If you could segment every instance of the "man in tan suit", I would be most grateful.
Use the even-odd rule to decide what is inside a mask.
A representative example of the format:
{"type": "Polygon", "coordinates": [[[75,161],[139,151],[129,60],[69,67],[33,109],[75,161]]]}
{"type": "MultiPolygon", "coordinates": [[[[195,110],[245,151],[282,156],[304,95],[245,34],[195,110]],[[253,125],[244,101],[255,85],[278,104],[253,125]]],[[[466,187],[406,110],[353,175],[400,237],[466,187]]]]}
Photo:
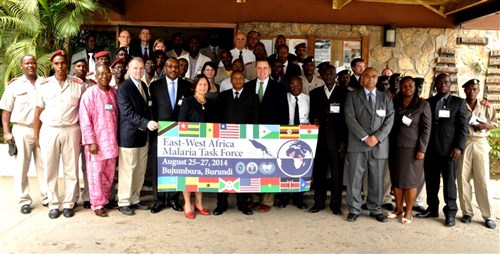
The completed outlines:
{"type": "Polygon", "coordinates": [[[20,211],[24,214],[29,214],[31,210],[32,199],[29,194],[29,188],[28,173],[32,155],[34,159],[38,181],[42,198],[42,203],[44,206],[48,205],[43,165],[40,150],[34,143],[33,120],[34,111],[33,103],[35,95],[35,88],[38,86],[41,79],[37,76],[37,65],[36,58],[32,55],[26,55],[21,58],[21,65],[24,75],[11,81],[6,87],[0,103],[0,109],[2,109],[2,122],[5,141],[10,144],[16,144],[18,152],[15,164],[16,168],[14,178],[15,194],[19,197],[20,211]],[[13,127],[11,133],[10,124],[12,121],[13,127]]]}
{"type": "Polygon", "coordinates": [[[85,89],[84,83],[81,79],[67,75],[68,64],[65,50],[59,50],[51,54],[50,58],[55,74],[44,81],[36,90],[36,106],[34,120],[34,133],[35,143],[40,147],[44,165],[47,184],[49,204],[49,217],[52,219],[59,217],[60,213],[59,209],[61,205],[64,209],[62,214],[66,217],[71,217],[75,215],[73,210],[77,200],[78,184],[79,181],[78,176],[79,167],[78,162],[81,146],[81,134],[78,122],[79,101],[85,89]],[[62,202],[59,197],[58,188],[58,182],[59,162],[62,159],[63,166],[65,193],[62,202]]]}

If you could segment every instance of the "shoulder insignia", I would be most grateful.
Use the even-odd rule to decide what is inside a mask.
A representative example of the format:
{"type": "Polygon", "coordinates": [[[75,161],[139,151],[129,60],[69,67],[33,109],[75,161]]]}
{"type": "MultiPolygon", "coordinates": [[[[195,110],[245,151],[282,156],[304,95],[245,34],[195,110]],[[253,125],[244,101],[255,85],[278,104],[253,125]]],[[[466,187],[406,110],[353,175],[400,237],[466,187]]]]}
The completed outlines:
{"type": "Polygon", "coordinates": [[[16,78],[14,78],[10,80],[7,84],[8,85],[9,85],[16,80],[18,79],[16,78]]]}
{"type": "Polygon", "coordinates": [[[49,78],[44,77],[40,77],[40,84],[44,84],[48,83],[49,79],[49,78]]]}
{"type": "Polygon", "coordinates": [[[94,75],[94,72],[88,72],[86,76],[90,76],[94,75]]]}
{"type": "Polygon", "coordinates": [[[87,79],[91,82],[89,83],[97,84],[97,82],[96,81],[92,79],[87,79]]]}
{"type": "Polygon", "coordinates": [[[81,84],[82,83],[84,82],[79,78],[77,77],[73,77],[73,81],[81,84]]]}
{"type": "Polygon", "coordinates": [[[481,104],[487,107],[487,108],[491,108],[489,107],[491,106],[488,100],[487,99],[483,99],[481,102],[481,104]]]}

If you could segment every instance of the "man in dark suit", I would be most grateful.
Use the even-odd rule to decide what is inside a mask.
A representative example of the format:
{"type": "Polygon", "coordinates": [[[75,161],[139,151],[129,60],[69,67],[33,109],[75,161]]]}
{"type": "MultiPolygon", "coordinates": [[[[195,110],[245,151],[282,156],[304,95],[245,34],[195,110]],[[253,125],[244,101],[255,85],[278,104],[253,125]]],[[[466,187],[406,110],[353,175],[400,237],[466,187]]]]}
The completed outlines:
{"type": "Polygon", "coordinates": [[[389,140],[388,136],[391,130],[394,119],[394,111],[392,99],[384,92],[378,91],[376,87],[378,72],[375,68],[366,68],[360,78],[362,88],[347,94],[344,111],[346,124],[349,132],[348,137],[347,159],[349,164],[347,174],[347,201],[349,212],[347,219],[350,223],[356,221],[361,211],[361,190],[363,174],[366,170],[368,173],[368,196],[366,204],[371,216],[376,218],[380,222],[386,222],[387,218],[381,211],[381,205],[383,197],[383,190],[384,168],[385,162],[388,157],[389,147],[389,140]]]}
{"type": "MultiPolygon", "coordinates": [[[[162,78],[151,83],[150,88],[152,103],[152,113],[154,121],[177,121],[179,112],[183,99],[192,95],[191,87],[191,83],[185,80],[178,78],[179,72],[179,61],[175,58],[172,57],[166,60],[165,69],[166,77],[162,78]]],[[[157,148],[157,133],[156,131],[150,136],[151,140],[151,150],[148,163],[152,169],[152,185],[155,198],[155,202],[151,209],[151,213],[159,213],[166,205],[177,211],[181,211],[183,210],[179,203],[179,192],[172,193],[168,193],[168,198],[165,192],[158,192],[157,148]]]]}
{"type": "Polygon", "coordinates": [[[139,44],[136,44],[131,46],[130,55],[134,57],[139,57],[143,59],[144,60],[150,57],[154,57],[154,54],[153,43],[151,40],[151,32],[149,28],[148,28],[143,27],[140,31],[139,38],[140,39],[139,44]]]}
{"type": "Polygon", "coordinates": [[[361,75],[365,69],[365,61],[361,58],[356,58],[351,61],[351,69],[353,73],[350,78],[349,85],[350,88],[355,89],[360,89],[361,87],[360,79],[361,75]]]}
{"type": "Polygon", "coordinates": [[[283,45],[278,46],[277,51],[278,49],[278,58],[277,58],[283,65],[282,73],[282,78],[283,78],[288,82],[289,82],[291,77],[294,76],[299,76],[301,75],[301,71],[299,65],[295,64],[295,61],[289,61],[289,47],[285,44],[281,44],[283,45]]]}
{"type": "Polygon", "coordinates": [[[147,205],[142,204],[139,199],[141,190],[143,184],[146,167],[148,151],[148,131],[154,131],[159,127],[158,123],[150,119],[150,110],[148,106],[149,97],[146,85],[141,80],[144,70],[144,61],[140,58],[133,58],[129,63],[128,67],[130,78],[122,83],[119,87],[117,93],[117,101],[119,113],[118,143],[119,147],[119,162],[118,171],[119,175],[118,190],[118,203],[120,212],[125,215],[134,215],[132,208],[143,210],[150,209],[147,205]]]}
{"type": "Polygon", "coordinates": [[[323,76],[326,85],[313,89],[310,93],[311,108],[309,117],[312,124],[319,125],[318,140],[313,172],[314,190],[314,196],[315,204],[309,211],[313,213],[318,212],[325,208],[326,195],[328,187],[327,177],[329,169],[333,181],[330,205],[330,210],[337,215],[341,214],[340,208],[342,195],[344,159],[347,136],[347,131],[344,114],[344,107],[347,91],[345,87],[336,85],[336,70],[334,66],[328,65],[325,69],[323,76]]]}
{"type": "Polygon", "coordinates": [[[439,201],[438,195],[440,184],[440,174],[443,178],[443,194],[446,205],[443,209],[446,218],[445,225],[450,227],[455,225],[455,216],[458,210],[456,201],[457,197],[456,174],[457,162],[461,155],[465,145],[468,132],[467,125],[467,108],[465,100],[450,94],[451,79],[447,74],[439,74],[433,81],[438,94],[427,99],[431,107],[433,121],[430,139],[424,164],[428,209],[424,212],[416,215],[420,218],[438,217],[439,201]]]}
{"type": "MultiPolygon", "coordinates": [[[[256,60],[256,72],[257,78],[244,84],[244,88],[255,92],[259,98],[259,124],[273,124],[288,125],[288,104],[286,96],[286,90],[284,86],[274,81],[269,78],[271,70],[270,63],[266,60],[256,60]]],[[[274,194],[267,193],[263,194],[260,202],[259,211],[264,213],[269,211],[274,202],[274,194]]],[[[255,204],[259,203],[256,196],[254,194],[252,198],[255,204]]]]}
{"type": "MultiPolygon", "coordinates": [[[[243,89],[245,78],[242,71],[234,71],[231,75],[231,79],[232,89],[227,90],[220,93],[217,98],[217,103],[218,121],[222,123],[251,124],[258,124],[258,114],[259,104],[258,97],[253,90],[247,89],[243,89]]],[[[215,215],[219,215],[226,211],[228,207],[228,193],[217,193],[217,206],[212,213],[215,215]]],[[[248,195],[244,193],[236,193],[238,210],[247,215],[253,214],[252,210],[247,207],[247,203],[248,195]]]]}

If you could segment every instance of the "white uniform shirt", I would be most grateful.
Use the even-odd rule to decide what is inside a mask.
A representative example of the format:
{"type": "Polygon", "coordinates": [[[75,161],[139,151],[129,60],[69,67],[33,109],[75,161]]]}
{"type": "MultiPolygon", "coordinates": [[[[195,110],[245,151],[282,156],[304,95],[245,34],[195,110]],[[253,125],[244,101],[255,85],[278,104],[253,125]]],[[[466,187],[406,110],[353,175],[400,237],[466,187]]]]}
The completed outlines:
{"type": "Polygon", "coordinates": [[[0,101],[0,109],[5,110],[11,112],[11,116],[10,121],[14,123],[19,123],[23,124],[28,125],[32,124],[34,116],[35,103],[36,97],[36,89],[40,84],[41,79],[42,78],[38,77],[34,87],[29,80],[23,75],[13,81],[5,87],[4,93],[0,101]]]}

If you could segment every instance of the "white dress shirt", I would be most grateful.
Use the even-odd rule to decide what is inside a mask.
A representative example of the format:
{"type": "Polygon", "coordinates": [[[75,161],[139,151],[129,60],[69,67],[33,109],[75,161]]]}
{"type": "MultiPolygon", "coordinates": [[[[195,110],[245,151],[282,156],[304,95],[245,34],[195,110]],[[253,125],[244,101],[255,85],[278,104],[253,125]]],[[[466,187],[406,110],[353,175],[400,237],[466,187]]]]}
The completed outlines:
{"type": "MultiPolygon", "coordinates": [[[[309,124],[310,99],[308,95],[302,93],[297,96],[298,100],[299,110],[299,115],[300,119],[299,120],[300,124],[309,124]]],[[[290,125],[294,125],[295,110],[296,102],[295,96],[294,96],[290,93],[287,94],[289,113],[289,123],[290,125]]]]}
{"type": "Polygon", "coordinates": [[[242,51],[243,62],[245,66],[248,63],[255,62],[255,56],[252,51],[249,50],[245,48],[241,50],[236,48],[234,48],[229,52],[231,52],[233,59],[232,57],[233,62],[234,60],[239,58],[240,51],[242,51]]]}

